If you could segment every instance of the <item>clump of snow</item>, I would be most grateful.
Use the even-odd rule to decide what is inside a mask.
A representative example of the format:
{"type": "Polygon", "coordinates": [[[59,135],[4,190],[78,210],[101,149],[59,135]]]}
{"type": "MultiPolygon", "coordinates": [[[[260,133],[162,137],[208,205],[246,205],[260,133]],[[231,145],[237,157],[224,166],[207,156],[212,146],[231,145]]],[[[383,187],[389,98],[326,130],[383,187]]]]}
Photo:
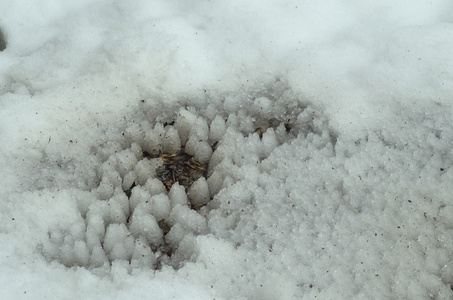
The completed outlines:
{"type": "Polygon", "coordinates": [[[190,112],[184,109],[182,109],[178,114],[178,116],[176,122],[176,127],[178,130],[181,141],[184,146],[190,138],[190,133],[194,124],[195,124],[197,117],[197,116],[190,112]]]}
{"type": "Polygon", "coordinates": [[[194,159],[201,163],[208,163],[213,153],[212,148],[208,143],[195,137],[191,137],[187,143],[185,147],[185,150],[187,154],[193,155],[194,159]]]}
{"type": "Polygon", "coordinates": [[[163,162],[158,160],[153,160],[151,161],[147,159],[141,159],[137,164],[134,169],[136,176],[136,180],[137,184],[142,185],[146,184],[146,183],[150,178],[154,178],[156,175],[156,169],[163,164],[163,162]]]}
{"type": "Polygon", "coordinates": [[[180,185],[178,184],[180,183],[175,183],[172,187],[168,194],[169,200],[170,198],[171,207],[173,208],[177,205],[184,205],[188,203],[187,193],[185,191],[184,187],[180,185]]]}
{"type": "Polygon", "coordinates": [[[144,147],[144,151],[147,151],[149,154],[154,155],[158,155],[163,149],[162,150],[163,144],[163,140],[165,136],[165,130],[163,124],[159,123],[158,123],[154,126],[154,130],[148,130],[145,132],[144,147]]]}
{"type": "Polygon", "coordinates": [[[214,142],[218,142],[226,131],[226,128],[225,121],[222,116],[218,115],[216,115],[210,126],[209,137],[210,140],[214,142]]]}
{"type": "Polygon", "coordinates": [[[210,196],[209,189],[206,179],[204,177],[200,177],[197,181],[193,183],[188,192],[188,197],[192,205],[202,204],[206,204],[209,200],[210,196]]]}
{"type": "Polygon", "coordinates": [[[181,150],[181,141],[178,133],[176,129],[175,130],[173,126],[168,126],[168,128],[165,134],[162,150],[165,153],[175,153],[181,150]]]}

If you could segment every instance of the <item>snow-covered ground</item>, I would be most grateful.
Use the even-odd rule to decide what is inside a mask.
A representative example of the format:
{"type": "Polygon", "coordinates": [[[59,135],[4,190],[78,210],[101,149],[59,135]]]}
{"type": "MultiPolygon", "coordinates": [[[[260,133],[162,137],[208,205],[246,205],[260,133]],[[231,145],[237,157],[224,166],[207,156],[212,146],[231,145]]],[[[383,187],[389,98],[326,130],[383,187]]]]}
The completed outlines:
{"type": "Polygon", "coordinates": [[[56,1],[0,0],[0,28],[7,46],[0,54],[0,267],[0,299],[453,299],[453,130],[452,119],[453,81],[453,4],[449,0],[381,1],[162,1],[56,1]],[[159,159],[147,159],[148,154],[177,151],[182,146],[201,162],[210,160],[207,181],[202,178],[186,193],[182,186],[173,186],[169,193],[156,175],[159,159]],[[186,203],[200,204],[211,201],[199,210],[192,210],[186,203]],[[172,230],[164,236],[160,220],[172,230]]]}

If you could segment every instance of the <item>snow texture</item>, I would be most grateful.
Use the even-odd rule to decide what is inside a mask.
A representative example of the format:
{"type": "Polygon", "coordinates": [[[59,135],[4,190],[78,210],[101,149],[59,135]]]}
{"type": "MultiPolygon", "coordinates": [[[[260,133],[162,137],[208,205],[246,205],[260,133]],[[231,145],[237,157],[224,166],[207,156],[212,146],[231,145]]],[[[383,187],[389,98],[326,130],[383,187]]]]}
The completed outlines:
{"type": "Polygon", "coordinates": [[[399,2],[327,1],[190,1],[117,1],[35,2],[21,1],[0,1],[0,11],[7,12],[0,19],[0,179],[1,299],[421,299],[453,299],[453,160],[452,91],[453,5],[447,0],[399,2]],[[182,150],[207,167],[207,172],[188,188],[176,182],[169,191],[158,175],[165,162],[159,155],[182,150]]]}

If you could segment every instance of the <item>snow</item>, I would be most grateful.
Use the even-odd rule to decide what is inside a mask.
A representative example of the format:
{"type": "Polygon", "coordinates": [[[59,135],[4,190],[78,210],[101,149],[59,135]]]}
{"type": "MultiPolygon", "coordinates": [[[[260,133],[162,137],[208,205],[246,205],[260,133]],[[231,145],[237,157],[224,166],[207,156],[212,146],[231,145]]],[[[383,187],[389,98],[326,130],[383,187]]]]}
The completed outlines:
{"type": "Polygon", "coordinates": [[[2,0],[0,4],[0,51],[0,96],[0,229],[1,299],[421,299],[453,299],[453,262],[452,140],[453,45],[452,4],[448,0],[422,1],[249,1],[89,1],[65,2],[48,0],[37,3],[2,0]],[[157,155],[177,152],[182,147],[207,169],[207,178],[199,177],[189,189],[177,183],[168,191],[159,173],[166,162],[157,155]]]}

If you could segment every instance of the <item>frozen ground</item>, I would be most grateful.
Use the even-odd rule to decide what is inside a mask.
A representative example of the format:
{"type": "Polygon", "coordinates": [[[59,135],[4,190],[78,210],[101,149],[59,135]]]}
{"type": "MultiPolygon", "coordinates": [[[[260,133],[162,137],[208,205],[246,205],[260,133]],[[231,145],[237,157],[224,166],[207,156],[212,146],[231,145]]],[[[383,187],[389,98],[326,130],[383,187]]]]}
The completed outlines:
{"type": "Polygon", "coordinates": [[[268,1],[72,1],[0,1],[0,26],[7,46],[0,54],[0,179],[0,265],[1,299],[451,299],[453,295],[452,107],[453,77],[453,6],[450,1],[268,1]],[[207,181],[201,179],[186,193],[181,185],[168,192],[156,176],[158,160],[148,160],[146,154],[177,151],[182,145],[200,161],[210,161],[207,181]],[[162,219],[172,229],[164,236],[159,223],[162,219]],[[188,207],[211,200],[198,211],[188,207]]]}

